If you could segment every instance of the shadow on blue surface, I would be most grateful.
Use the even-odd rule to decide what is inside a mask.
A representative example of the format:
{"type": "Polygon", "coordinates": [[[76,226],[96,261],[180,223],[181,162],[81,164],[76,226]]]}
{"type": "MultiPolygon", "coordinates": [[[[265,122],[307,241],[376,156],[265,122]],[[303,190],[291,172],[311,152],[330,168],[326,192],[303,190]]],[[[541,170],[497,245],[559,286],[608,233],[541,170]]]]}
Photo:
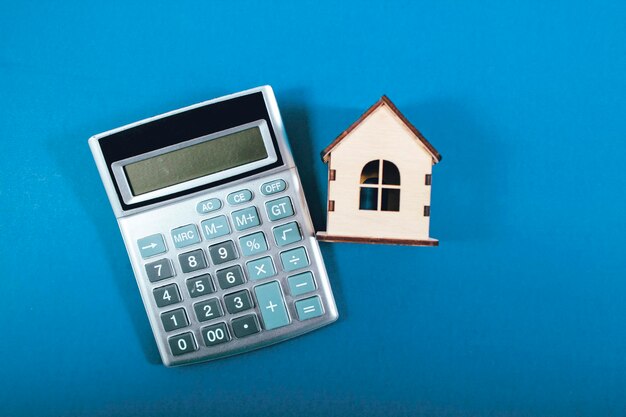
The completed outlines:
{"type": "MultiPolygon", "coordinates": [[[[88,216],[98,234],[102,250],[105,254],[111,272],[110,277],[115,281],[120,297],[123,301],[128,319],[133,326],[136,337],[140,344],[146,358],[151,364],[162,364],[135,280],[119,229],[103,186],[101,182],[87,142],[90,134],[84,135],[78,133],[70,134],[61,139],[69,146],[58,147],[59,138],[53,138],[47,142],[49,152],[55,159],[60,170],[67,181],[81,207],[88,216]],[[69,152],[68,147],[75,148],[69,152]]],[[[87,272],[82,279],[89,280],[92,275],[87,272]]],[[[102,330],[106,334],[106,329],[102,330]]]]}

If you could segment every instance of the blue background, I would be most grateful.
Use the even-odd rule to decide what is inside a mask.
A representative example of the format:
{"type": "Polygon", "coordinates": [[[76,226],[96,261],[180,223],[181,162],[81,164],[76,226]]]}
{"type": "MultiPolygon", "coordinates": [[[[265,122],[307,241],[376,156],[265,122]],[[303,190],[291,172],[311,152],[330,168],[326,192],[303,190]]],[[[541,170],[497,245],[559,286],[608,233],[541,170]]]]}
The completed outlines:
{"type": "Polygon", "coordinates": [[[106,2],[106,7],[77,2],[4,2],[0,3],[1,271],[0,414],[5,416],[222,415],[626,416],[626,259],[624,255],[626,123],[626,2],[574,1],[397,2],[393,4],[357,2],[240,3],[222,2],[106,2]],[[325,243],[323,249],[341,316],[337,323],[297,339],[248,354],[196,366],[168,369],[159,364],[159,357],[114,218],[87,145],[90,135],[179,107],[266,83],[274,86],[317,228],[325,226],[326,169],[317,153],[385,93],[444,156],[434,168],[431,234],[442,242],[438,249],[325,243]]]}

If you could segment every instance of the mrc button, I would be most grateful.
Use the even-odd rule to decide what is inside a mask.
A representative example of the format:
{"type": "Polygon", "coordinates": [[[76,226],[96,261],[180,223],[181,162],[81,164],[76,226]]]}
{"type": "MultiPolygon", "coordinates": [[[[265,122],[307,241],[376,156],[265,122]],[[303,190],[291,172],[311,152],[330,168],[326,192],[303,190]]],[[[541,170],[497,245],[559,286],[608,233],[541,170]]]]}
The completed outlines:
{"type": "Polygon", "coordinates": [[[176,248],[182,248],[190,245],[195,244],[200,242],[200,237],[197,228],[194,224],[190,224],[172,230],[171,233],[174,244],[176,248]]]}
{"type": "Polygon", "coordinates": [[[284,191],[286,188],[286,182],[280,178],[276,180],[270,181],[262,184],[260,188],[263,195],[270,195],[284,191]]]}
{"type": "Polygon", "coordinates": [[[251,191],[246,189],[244,189],[231,193],[227,196],[227,200],[230,205],[235,205],[242,204],[251,200],[253,196],[251,191]]]}

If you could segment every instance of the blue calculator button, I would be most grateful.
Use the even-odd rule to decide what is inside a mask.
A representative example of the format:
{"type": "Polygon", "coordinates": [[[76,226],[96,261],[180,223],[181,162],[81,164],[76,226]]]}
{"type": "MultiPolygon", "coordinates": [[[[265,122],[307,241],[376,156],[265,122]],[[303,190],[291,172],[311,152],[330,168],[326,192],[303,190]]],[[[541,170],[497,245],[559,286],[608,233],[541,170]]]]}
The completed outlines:
{"type": "Polygon", "coordinates": [[[261,258],[247,263],[248,276],[252,280],[257,280],[269,277],[276,275],[276,271],[273,263],[271,257],[267,257],[261,258]]]}
{"type": "Polygon", "coordinates": [[[274,281],[269,283],[258,286],[254,289],[264,325],[265,329],[269,330],[285,326],[290,323],[289,317],[284,303],[284,299],[278,282],[274,281]]]}
{"type": "Polygon", "coordinates": [[[244,189],[229,194],[227,197],[227,202],[231,205],[238,205],[252,200],[253,196],[251,190],[244,189]]]}
{"type": "Polygon", "coordinates": [[[303,246],[284,252],[283,251],[280,255],[282,265],[284,270],[288,272],[302,268],[309,265],[309,260],[307,256],[306,251],[303,246]]]}
{"type": "Polygon", "coordinates": [[[302,321],[321,316],[323,314],[323,310],[319,296],[315,296],[303,300],[297,301],[295,304],[299,320],[302,321]]]}
{"type": "Polygon", "coordinates": [[[197,204],[196,209],[199,214],[207,214],[220,209],[222,205],[221,201],[215,197],[210,199],[204,200],[197,204]]]}
{"type": "Polygon", "coordinates": [[[278,246],[285,246],[295,242],[302,240],[302,236],[297,222],[291,222],[273,229],[274,238],[278,246]]]}
{"type": "Polygon", "coordinates": [[[164,240],[162,234],[152,234],[154,235],[147,236],[137,240],[137,244],[141,255],[144,259],[158,254],[165,253],[167,249],[166,248],[164,240]]]}
{"type": "Polygon", "coordinates": [[[234,225],[236,230],[240,231],[245,230],[260,224],[258,213],[256,207],[252,206],[244,209],[233,212],[232,214],[234,225]]]}
{"type": "Polygon", "coordinates": [[[284,191],[286,188],[286,182],[280,178],[276,180],[270,181],[262,184],[260,188],[263,195],[270,195],[278,193],[284,191]]]}
{"type": "Polygon", "coordinates": [[[278,199],[270,201],[265,203],[268,216],[271,221],[276,221],[293,215],[294,212],[291,200],[289,197],[283,197],[278,199]]]}
{"type": "Polygon", "coordinates": [[[214,239],[226,235],[230,233],[230,228],[226,216],[222,215],[205,220],[201,222],[201,227],[203,231],[204,235],[207,240],[214,239]]]}
{"type": "Polygon", "coordinates": [[[190,245],[195,244],[200,242],[200,237],[196,225],[191,224],[189,225],[183,226],[175,229],[171,231],[172,238],[174,242],[175,248],[182,248],[190,245]]]}
{"type": "Polygon", "coordinates": [[[268,250],[267,243],[263,232],[258,232],[250,235],[244,236],[239,239],[242,252],[244,256],[252,256],[263,252],[268,250]]]}
{"type": "Polygon", "coordinates": [[[316,289],[315,283],[312,272],[306,272],[289,277],[288,280],[289,289],[292,296],[298,296],[312,291],[316,289]]]}

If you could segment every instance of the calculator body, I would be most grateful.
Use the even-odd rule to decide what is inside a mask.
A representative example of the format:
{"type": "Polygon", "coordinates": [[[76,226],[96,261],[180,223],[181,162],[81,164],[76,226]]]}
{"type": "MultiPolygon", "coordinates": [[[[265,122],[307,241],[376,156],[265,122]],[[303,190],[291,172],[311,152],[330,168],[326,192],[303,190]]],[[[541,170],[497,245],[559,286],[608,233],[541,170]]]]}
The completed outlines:
{"type": "Polygon", "coordinates": [[[335,321],[338,315],[322,256],[317,242],[299,177],[287,141],[272,87],[264,86],[190,106],[93,136],[89,143],[119,225],[163,364],[173,366],[220,358],[262,347],[297,336],[335,321]]]}

